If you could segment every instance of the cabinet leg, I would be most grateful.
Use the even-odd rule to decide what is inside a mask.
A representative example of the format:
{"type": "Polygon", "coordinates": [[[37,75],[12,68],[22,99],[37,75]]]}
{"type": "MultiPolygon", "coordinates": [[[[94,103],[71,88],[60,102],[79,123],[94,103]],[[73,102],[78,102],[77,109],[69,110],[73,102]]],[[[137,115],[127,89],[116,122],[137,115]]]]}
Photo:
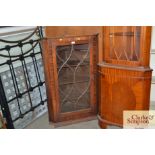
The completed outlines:
{"type": "Polygon", "coordinates": [[[107,124],[99,121],[99,124],[100,128],[105,129],[107,129],[107,124]]]}

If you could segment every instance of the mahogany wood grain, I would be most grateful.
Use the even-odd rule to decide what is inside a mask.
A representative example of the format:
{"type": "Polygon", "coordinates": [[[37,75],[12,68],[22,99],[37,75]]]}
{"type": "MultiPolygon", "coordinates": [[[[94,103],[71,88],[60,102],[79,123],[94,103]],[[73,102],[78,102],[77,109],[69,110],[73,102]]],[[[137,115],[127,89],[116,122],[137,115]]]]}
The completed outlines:
{"type": "Polygon", "coordinates": [[[151,79],[152,71],[149,66],[150,60],[151,26],[94,26],[96,27],[88,26],[50,26],[45,28],[46,38],[43,42],[43,47],[44,51],[43,54],[45,70],[46,85],[47,89],[48,99],[49,115],[50,121],[60,122],[79,119],[94,115],[98,110],[98,116],[99,124],[101,128],[107,128],[107,125],[116,125],[122,127],[123,125],[123,110],[149,110],[150,93],[151,79]],[[92,55],[90,55],[91,60],[91,74],[94,74],[94,85],[91,86],[91,92],[93,92],[91,98],[91,105],[92,105],[90,109],[73,112],[64,113],[60,113],[59,99],[58,88],[58,81],[56,65],[56,57],[55,52],[56,46],[61,45],[67,45],[69,41],[75,40],[75,39],[79,40],[80,37],[81,43],[85,43],[88,39],[92,46],[91,51],[92,55]],[[95,67],[98,63],[98,68],[95,67]]]}
{"type": "Polygon", "coordinates": [[[86,36],[98,36],[98,44],[97,42],[98,50],[98,62],[102,62],[104,58],[103,47],[103,34],[104,28],[101,26],[48,26],[45,28],[45,32],[46,38],[60,38],[58,39],[63,38],[71,37],[86,36]]]}
{"type": "Polygon", "coordinates": [[[108,65],[100,64],[99,71],[101,84],[100,97],[101,97],[99,107],[99,114],[102,119],[108,121],[119,124],[121,126],[123,123],[123,111],[126,110],[149,110],[150,94],[151,77],[152,70],[150,69],[144,69],[134,68],[134,70],[127,67],[117,68],[118,67],[108,65]]]}
{"type": "Polygon", "coordinates": [[[98,64],[99,80],[99,113],[98,118],[100,127],[105,129],[107,125],[116,125],[122,127],[123,125],[123,110],[149,110],[150,98],[150,89],[151,85],[152,71],[149,66],[150,53],[151,33],[151,27],[147,26],[141,26],[137,27],[133,26],[128,27],[128,26],[113,26],[109,27],[104,27],[104,49],[103,53],[105,53],[104,62],[98,64]]]}
{"type": "Polygon", "coordinates": [[[47,88],[48,99],[49,115],[49,120],[56,123],[57,122],[71,121],[81,119],[88,117],[93,116],[97,114],[97,103],[96,94],[97,89],[96,85],[97,59],[97,37],[95,36],[82,36],[80,37],[70,37],[58,39],[45,39],[43,42],[43,50],[44,48],[43,55],[43,59],[45,71],[45,77],[46,77],[45,81],[47,88]],[[77,44],[82,44],[89,43],[90,63],[90,108],[85,109],[76,111],[68,112],[61,112],[60,103],[59,89],[57,65],[56,53],[56,49],[59,45],[60,46],[70,45],[73,40],[77,44]]]}

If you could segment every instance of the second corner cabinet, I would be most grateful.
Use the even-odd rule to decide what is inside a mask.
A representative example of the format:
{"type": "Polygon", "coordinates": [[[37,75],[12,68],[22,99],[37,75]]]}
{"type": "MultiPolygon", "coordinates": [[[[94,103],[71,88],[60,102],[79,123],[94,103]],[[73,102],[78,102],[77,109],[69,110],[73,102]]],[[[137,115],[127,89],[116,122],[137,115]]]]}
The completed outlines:
{"type": "Polygon", "coordinates": [[[100,128],[105,128],[109,125],[116,125],[122,127],[123,125],[123,110],[149,110],[150,94],[150,87],[151,83],[152,71],[149,66],[150,53],[151,31],[151,27],[135,26],[111,26],[104,28],[104,61],[98,65],[99,79],[99,114],[98,116],[100,128]]]}

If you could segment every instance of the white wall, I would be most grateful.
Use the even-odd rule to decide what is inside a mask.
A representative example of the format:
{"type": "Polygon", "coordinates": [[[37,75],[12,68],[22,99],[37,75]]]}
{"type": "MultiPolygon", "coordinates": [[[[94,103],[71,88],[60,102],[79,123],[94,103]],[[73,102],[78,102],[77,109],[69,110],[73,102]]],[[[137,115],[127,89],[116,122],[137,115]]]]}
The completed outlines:
{"type": "Polygon", "coordinates": [[[154,70],[153,73],[153,78],[151,86],[151,102],[152,100],[154,104],[155,102],[155,26],[153,26],[152,29],[152,37],[151,48],[150,63],[151,68],[154,70]]]}
{"type": "Polygon", "coordinates": [[[152,42],[151,49],[155,49],[155,26],[153,26],[152,29],[152,42]]]}

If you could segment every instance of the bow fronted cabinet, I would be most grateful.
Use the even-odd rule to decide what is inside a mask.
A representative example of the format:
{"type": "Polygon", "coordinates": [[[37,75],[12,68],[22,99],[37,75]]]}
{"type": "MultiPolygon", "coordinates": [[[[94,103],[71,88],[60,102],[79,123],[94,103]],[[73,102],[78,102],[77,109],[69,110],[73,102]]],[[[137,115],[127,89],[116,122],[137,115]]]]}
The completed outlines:
{"type": "Polygon", "coordinates": [[[117,125],[122,127],[123,123],[123,110],[148,110],[150,102],[150,89],[151,83],[152,71],[149,66],[150,58],[151,29],[151,27],[135,26],[112,26],[110,27],[104,27],[104,47],[103,51],[105,55],[103,62],[99,63],[99,82],[100,80],[99,89],[99,116],[98,114],[99,123],[102,128],[106,128],[106,125],[110,124],[111,125],[117,125]]]}
{"type": "Polygon", "coordinates": [[[151,31],[151,27],[135,26],[116,26],[98,27],[100,26],[93,27],[89,26],[83,27],[82,26],[68,27],[46,27],[46,38],[42,41],[43,49],[43,56],[45,71],[45,75],[48,98],[49,121],[57,123],[70,122],[89,119],[93,119],[97,116],[101,128],[106,128],[107,125],[115,125],[123,127],[123,110],[148,110],[149,108],[152,71],[149,66],[150,54],[151,31]]]}

